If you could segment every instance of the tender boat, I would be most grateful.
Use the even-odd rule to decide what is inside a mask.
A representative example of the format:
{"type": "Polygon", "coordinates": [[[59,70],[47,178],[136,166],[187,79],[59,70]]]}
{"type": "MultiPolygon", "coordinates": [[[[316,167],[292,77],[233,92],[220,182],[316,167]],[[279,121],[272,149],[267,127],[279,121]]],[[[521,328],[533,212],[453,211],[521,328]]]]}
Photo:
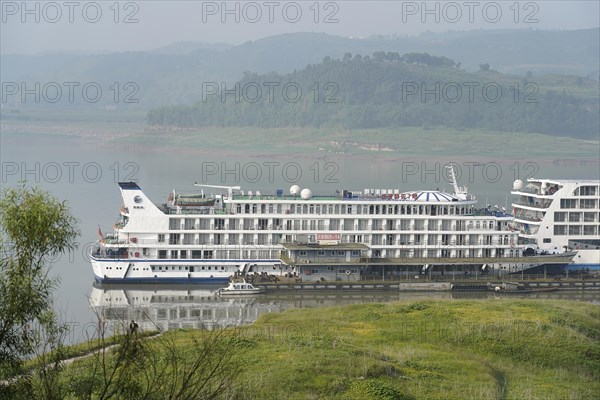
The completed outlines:
{"type": "Polygon", "coordinates": [[[255,287],[251,284],[244,281],[245,282],[231,282],[227,287],[218,289],[215,293],[220,296],[231,295],[251,295],[263,293],[265,291],[264,288],[259,288],[255,287]]]}

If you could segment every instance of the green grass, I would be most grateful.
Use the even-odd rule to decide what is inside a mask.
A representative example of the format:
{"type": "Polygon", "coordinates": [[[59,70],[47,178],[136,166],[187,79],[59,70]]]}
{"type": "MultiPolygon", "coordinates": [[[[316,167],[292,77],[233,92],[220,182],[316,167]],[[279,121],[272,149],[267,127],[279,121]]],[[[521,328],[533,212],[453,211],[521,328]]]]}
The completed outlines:
{"type": "MultiPolygon", "coordinates": [[[[232,383],[222,398],[243,399],[564,399],[596,399],[600,389],[600,308],[593,304],[556,300],[535,301],[511,299],[489,300],[432,300],[366,304],[312,309],[293,309],[281,313],[263,314],[254,325],[224,331],[225,339],[218,351],[233,352],[237,372],[228,377],[232,383]]],[[[144,343],[157,363],[164,362],[175,353],[166,350],[164,343],[170,343],[182,352],[183,360],[206,338],[214,333],[189,330],[173,330],[144,343]]],[[[64,382],[74,375],[77,379],[69,384],[73,388],[102,378],[88,375],[94,364],[94,357],[76,361],[63,371],[64,382]]]]}
{"type": "Polygon", "coordinates": [[[250,330],[255,343],[245,356],[249,366],[240,377],[247,398],[323,398],[357,399],[361,398],[394,399],[481,399],[568,398],[593,399],[600,390],[600,347],[598,342],[600,331],[600,316],[597,306],[570,302],[502,300],[498,301],[425,301],[421,302],[359,305],[321,309],[301,309],[263,316],[250,330]]]}

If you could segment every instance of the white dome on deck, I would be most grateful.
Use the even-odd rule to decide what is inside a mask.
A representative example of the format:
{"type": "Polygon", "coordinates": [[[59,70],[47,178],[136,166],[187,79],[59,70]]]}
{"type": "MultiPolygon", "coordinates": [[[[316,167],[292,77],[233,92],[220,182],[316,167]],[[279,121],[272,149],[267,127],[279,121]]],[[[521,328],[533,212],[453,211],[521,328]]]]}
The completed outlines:
{"type": "Polygon", "coordinates": [[[518,179],[514,181],[513,186],[513,190],[521,190],[523,188],[524,182],[522,180],[518,179]]]}
{"type": "Polygon", "coordinates": [[[306,188],[301,191],[301,197],[303,200],[307,200],[311,198],[312,198],[312,192],[310,189],[306,188]]]}

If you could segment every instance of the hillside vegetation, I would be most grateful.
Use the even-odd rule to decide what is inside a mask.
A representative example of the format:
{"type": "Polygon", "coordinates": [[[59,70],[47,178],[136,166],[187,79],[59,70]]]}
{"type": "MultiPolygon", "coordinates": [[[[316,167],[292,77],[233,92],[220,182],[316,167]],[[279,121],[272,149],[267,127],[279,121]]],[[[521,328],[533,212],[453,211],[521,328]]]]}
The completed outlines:
{"type": "Polygon", "coordinates": [[[216,126],[295,127],[330,127],[350,129],[409,127],[493,130],[503,132],[532,132],[552,135],[596,139],[600,130],[599,113],[598,82],[577,77],[554,76],[521,78],[498,73],[484,63],[479,73],[466,73],[453,60],[421,53],[409,53],[401,56],[397,53],[376,52],[369,56],[347,54],[341,59],[324,58],[322,62],[288,74],[261,74],[247,73],[237,84],[221,85],[205,85],[196,103],[191,106],[182,105],[158,108],[148,113],[148,124],[153,125],[188,127],[216,126]]]}

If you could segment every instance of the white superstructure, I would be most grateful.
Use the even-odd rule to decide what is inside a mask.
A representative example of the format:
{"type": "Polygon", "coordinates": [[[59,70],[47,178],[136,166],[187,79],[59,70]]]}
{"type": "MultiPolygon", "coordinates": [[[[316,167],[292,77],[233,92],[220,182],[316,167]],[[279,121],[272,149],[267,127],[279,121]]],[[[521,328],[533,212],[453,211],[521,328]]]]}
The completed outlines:
{"type": "Polygon", "coordinates": [[[115,226],[114,234],[102,237],[92,251],[92,263],[96,280],[103,281],[155,282],[213,282],[226,281],[236,273],[253,273],[277,275],[325,274],[323,279],[340,274],[344,279],[356,280],[373,264],[391,266],[409,263],[427,269],[432,260],[462,260],[471,264],[483,264],[521,256],[517,244],[518,232],[510,229],[511,215],[500,209],[476,209],[476,198],[458,186],[454,178],[454,193],[435,190],[402,192],[398,189],[366,189],[359,191],[342,190],[328,196],[313,194],[311,190],[293,186],[287,195],[280,189],[271,194],[244,192],[238,187],[209,187],[217,193],[204,195],[204,189],[192,195],[170,193],[167,203],[159,206],[154,205],[135,182],[119,183],[124,205],[121,209],[121,219],[115,226]]]}
{"type": "Polygon", "coordinates": [[[559,253],[570,250],[579,252],[574,258],[574,263],[597,268],[600,261],[600,180],[535,179],[531,177],[525,184],[521,179],[514,182],[512,194],[518,197],[513,205],[514,222],[513,226],[520,234],[522,243],[529,246],[533,251],[549,253],[559,253]]]}

